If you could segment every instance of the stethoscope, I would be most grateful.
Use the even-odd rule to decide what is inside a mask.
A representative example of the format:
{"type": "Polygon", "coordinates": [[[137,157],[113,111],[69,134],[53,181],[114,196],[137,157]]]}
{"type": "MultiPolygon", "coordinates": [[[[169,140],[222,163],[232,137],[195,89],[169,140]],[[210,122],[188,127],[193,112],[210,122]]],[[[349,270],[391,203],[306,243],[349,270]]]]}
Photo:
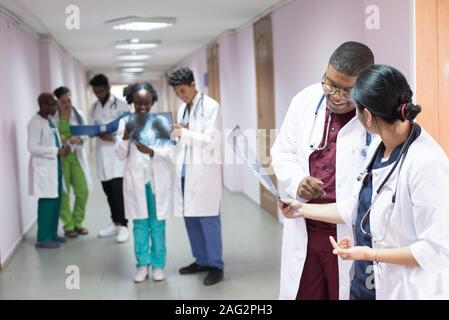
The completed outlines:
{"type": "MultiPolygon", "coordinates": [[[[376,191],[376,194],[369,208],[362,218],[360,222],[360,228],[363,234],[369,236],[373,242],[380,242],[385,240],[387,232],[388,226],[389,226],[395,203],[399,180],[399,176],[405,159],[411,144],[413,142],[416,129],[416,125],[412,122],[412,127],[410,133],[401,149],[397,159],[394,164],[392,168],[389,172],[376,191]],[[363,226],[365,221],[370,213],[374,205],[379,197],[382,190],[394,172],[399,164],[398,178],[396,184],[395,191],[392,197],[392,208],[389,213],[386,220],[384,231],[383,235],[379,238],[375,238],[373,234],[365,230],[363,226]]],[[[358,176],[357,181],[363,181],[371,171],[371,169],[376,158],[377,152],[376,152],[373,157],[366,169],[358,176]]]]}
{"type": "MultiPolygon", "coordinates": [[[[112,109],[116,109],[117,107],[117,99],[114,95],[114,98],[113,103],[112,103],[110,108],[112,109]]],[[[97,106],[100,102],[98,101],[94,104],[93,111],[95,111],[97,107],[97,106]]]]}
{"type": "MultiPolygon", "coordinates": [[[[321,108],[323,102],[326,96],[327,95],[323,94],[318,103],[315,110],[313,123],[310,136],[309,137],[308,144],[310,147],[312,151],[319,151],[323,150],[327,147],[328,143],[330,126],[330,123],[332,119],[332,112],[329,112],[329,114],[326,125],[325,138],[325,140],[323,146],[318,145],[316,148],[311,142],[314,130],[315,130],[316,122],[317,122],[318,114],[321,108]]],[[[366,157],[368,148],[371,143],[372,138],[370,133],[366,132],[365,145],[361,152],[361,156],[364,158],[366,157]]]]}
{"type": "MultiPolygon", "coordinates": [[[[196,121],[197,117],[198,109],[202,109],[201,110],[201,131],[203,131],[204,112],[204,94],[201,94],[201,96],[194,108],[193,116],[196,121]],[[200,105],[200,108],[199,107],[200,105]]],[[[183,123],[185,123],[185,119],[188,111],[188,108],[186,104],[182,118],[183,123]]]]}

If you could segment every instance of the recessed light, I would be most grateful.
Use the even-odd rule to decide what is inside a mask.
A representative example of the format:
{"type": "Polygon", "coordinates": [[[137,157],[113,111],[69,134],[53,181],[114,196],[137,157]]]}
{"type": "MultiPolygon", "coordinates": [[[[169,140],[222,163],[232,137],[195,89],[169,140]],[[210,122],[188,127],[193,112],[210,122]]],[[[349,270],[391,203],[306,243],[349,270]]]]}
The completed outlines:
{"type": "Polygon", "coordinates": [[[111,25],[114,30],[137,31],[148,31],[160,29],[170,27],[174,25],[177,19],[173,18],[152,18],[132,17],[128,17],[122,18],[106,21],[106,25],[111,25]]]}
{"type": "Polygon", "coordinates": [[[131,39],[130,42],[133,43],[138,43],[141,41],[137,38],[133,38],[135,39],[131,39]]]}
{"type": "Polygon", "coordinates": [[[155,48],[160,46],[161,42],[161,41],[141,42],[137,42],[133,41],[134,39],[133,40],[129,40],[119,41],[115,42],[115,48],[117,49],[132,50],[137,50],[150,49],[155,48]]]}
{"type": "Polygon", "coordinates": [[[120,61],[132,61],[147,60],[151,58],[153,56],[149,54],[137,54],[133,53],[131,54],[125,54],[117,56],[117,58],[116,59],[120,61]]]}

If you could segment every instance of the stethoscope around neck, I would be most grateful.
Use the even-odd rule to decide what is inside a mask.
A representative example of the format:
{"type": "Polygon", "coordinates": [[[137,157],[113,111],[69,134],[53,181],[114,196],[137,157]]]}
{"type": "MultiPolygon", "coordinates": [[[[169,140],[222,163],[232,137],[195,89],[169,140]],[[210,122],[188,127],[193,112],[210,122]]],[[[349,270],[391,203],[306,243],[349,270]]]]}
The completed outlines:
{"type": "MultiPolygon", "coordinates": [[[[403,145],[395,162],[393,166],[379,186],[376,191],[376,193],[370,206],[362,218],[360,222],[360,229],[364,235],[369,236],[371,240],[377,243],[385,240],[388,228],[396,201],[396,198],[399,181],[399,176],[405,159],[409,149],[411,145],[414,140],[413,138],[415,135],[416,129],[416,125],[412,121],[411,126],[411,130],[409,135],[403,145]],[[398,166],[399,165],[397,180],[393,195],[391,201],[392,204],[385,223],[384,233],[381,237],[377,238],[371,233],[365,230],[363,226],[365,221],[368,217],[374,205],[379,197],[382,190],[391,177],[398,166]]],[[[373,165],[380,147],[380,145],[366,169],[361,173],[357,179],[359,182],[365,180],[367,176],[372,170],[373,165]]]]}
{"type": "MultiPolygon", "coordinates": [[[[204,94],[201,94],[201,96],[194,108],[193,114],[193,118],[196,120],[197,119],[198,109],[202,108],[201,109],[201,115],[200,113],[201,121],[201,131],[203,130],[204,112],[204,94]]],[[[188,110],[188,108],[187,103],[182,117],[182,121],[185,122],[185,120],[188,110]]]]}
{"type": "MultiPolygon", "coordinates": [[[[309,138],[308,145],[312,151],[320,151],[325,149],[328,145],[329,136],[330,128],[330,121],[331,123],[333,113],[329,112],[325,127],[325,131],[324,144],[320,147],[321,139],[317,147],[311,142],[316,125],[317,120],[319,112],[321,108],[323,102],[326,96],[327,95],[323,94],[318,103],[315,109],[314,115],[314,119],[309,138]]],[[[366,156],[368,147],[371,143],[372,138],[370,133],[366,132],[365,142],[365,146],[361,152],[361,155],[364,159],[366,156]]]]}

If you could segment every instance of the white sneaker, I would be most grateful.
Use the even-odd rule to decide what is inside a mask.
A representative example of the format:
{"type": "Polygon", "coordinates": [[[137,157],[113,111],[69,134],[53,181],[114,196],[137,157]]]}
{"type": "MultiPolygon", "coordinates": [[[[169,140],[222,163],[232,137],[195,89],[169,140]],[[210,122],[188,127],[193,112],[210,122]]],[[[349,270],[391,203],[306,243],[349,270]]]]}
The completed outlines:
{"type": "Polygon", "coordinates": [[[163,269],[155,268],[154,270],[153,268],[153,273],[152,277],[154,281],[163,281],[165,278],[163,271],[163,269]]]}
{"type": "Polygon", "coordinates": [[[105,237],[109,237],[117,235],[119,231],[119,226],[118,226],[113,223],[112,223],[105,228],[99,231],[98,236],[98,237],[102,238],[105,237]]]}
{"type": "Polygon", "coordinates": [[[118,232],[117,238],[117,242],[122,243],[128,241],[129,237],[129,232],[127,227],[121,226],[120,225],[118,232]]]}
{"type": "Polygon", "coordinates": [[[141,266],[143,267],[139,267],[136,272],[133,281],[136,283],[141,283],[145,281],[148,278],[149,274],[148,270],[148,266],[141,266]]]}

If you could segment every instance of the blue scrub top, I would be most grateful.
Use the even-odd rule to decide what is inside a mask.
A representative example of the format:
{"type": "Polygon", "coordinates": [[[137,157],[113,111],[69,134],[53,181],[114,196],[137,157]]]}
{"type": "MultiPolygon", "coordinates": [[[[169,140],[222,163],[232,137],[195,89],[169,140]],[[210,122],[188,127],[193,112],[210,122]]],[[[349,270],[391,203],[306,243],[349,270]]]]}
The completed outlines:
{"type": "MultiPolygon", "coordinates": [[[[368,173],[363,181],[363,185],[359,194],[359,203],[358,212],[354,227],[355,245],[372,247],[372,241],[369,235],[365,235],[362,231],[360,225],[363,217],[371,206],[372,194],[373,194],[372,177],[372,170],[386,167],[393,164],[397,160],[403,144],[396,147],[387,161],[382,162],[382,157],[386,148],[382,142],[376,153],[374,162],[372,164],[368,169],[368,173]]],[[[376,297],[374,285],[374,279],[373,275],[374,271],[373,262],[363,260],[354,261],[354,277],[351,283],[350,294],[350,300],[375,300],[376,297]]],[[[371,233],[370,226],[370,212],[365,219],[363,227],[366,232],[371,233]]]]}

